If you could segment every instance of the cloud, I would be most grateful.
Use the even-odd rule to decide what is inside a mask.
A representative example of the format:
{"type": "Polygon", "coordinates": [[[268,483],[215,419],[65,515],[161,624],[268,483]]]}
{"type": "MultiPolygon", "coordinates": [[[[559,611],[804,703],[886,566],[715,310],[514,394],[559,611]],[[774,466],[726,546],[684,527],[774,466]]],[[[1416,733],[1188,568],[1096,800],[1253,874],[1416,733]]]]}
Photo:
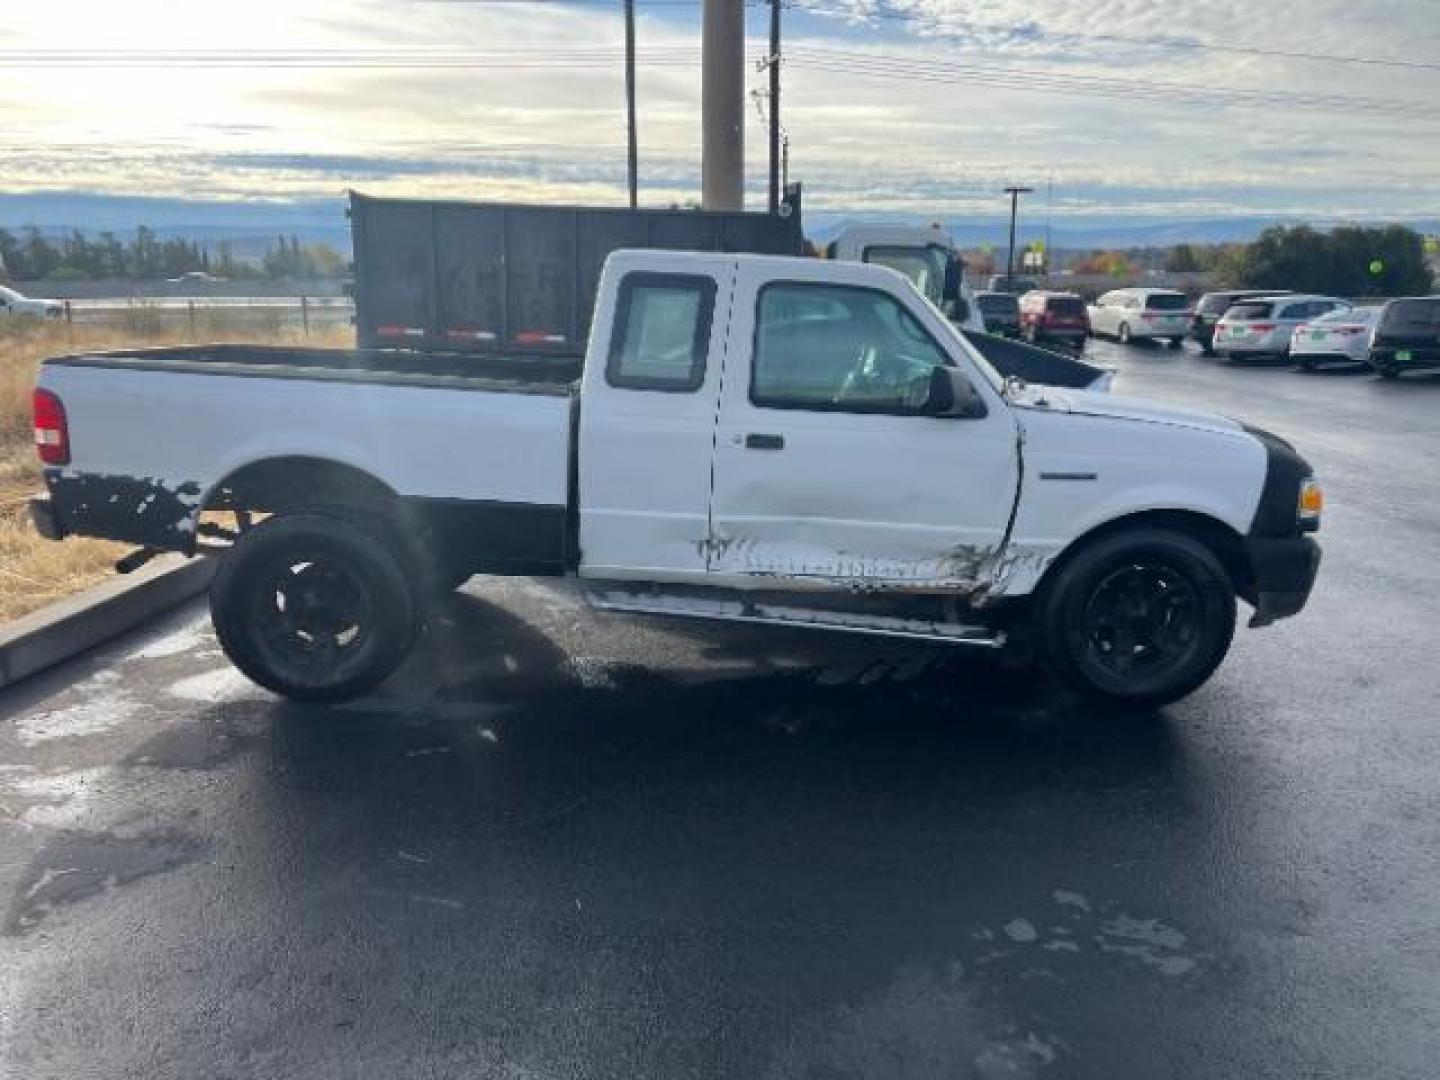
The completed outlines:
{"type": "MultiPolygon", "coordinates": [[[[1437,216],[1440,198],[1426,182],[1440,170],[1436,121],[1383,118],[1356,108],[1296,109],[1296,95],[1407,101],[1429,112],[1437,73],[1256,55],[1239,48],[1411,57],[1440,56],[1440,19],[1424,0],[1392,0],[1381,8],[1331,0],[1275,0],[1263,9],[1230,0],[1107,0],[1044,8],[1014,0],[834,0],[817,16],[821,0],[802,0],[787,12],[784,114],[794,170],[815,210],[939,215],[994,212],[997,188],[1017,179],[1055,188],[1055,214],[1173,215],[1274,213],[1437,216]],[[1216,95],[1239,89],[1258,96],[1247,104],[1216,95]]],[[[407,4],[402,19],[382,0],[251,1],[243,13],[211,6],[183,21],[159,0],[131,0],[124,20],[100,0],[53,0],[43,15],[28,5],[10,29],[29,47],[177,49],[311,50],[333,58],[338,49],[415,65],[145,69],[0,68],[0,98],[12,102],[0,138],[0,185],[12,190],[76,189],[236,199],[329,196],[352,184],[386,192],[616,203],[624,197],[624,140],[619,21],[611,10],[552,4],[407,4]],[[434,66],[459,49],[479,58],[468,66],[434,66]]],[[[643,187],[649,202],[684,202],[698,191],[699,101],[696,12],[667,6],[641,16],[640,128],[643,187]]],[[[763,192],[763,133],[756,108],[747,107],[751,193],[763,192]]]]}

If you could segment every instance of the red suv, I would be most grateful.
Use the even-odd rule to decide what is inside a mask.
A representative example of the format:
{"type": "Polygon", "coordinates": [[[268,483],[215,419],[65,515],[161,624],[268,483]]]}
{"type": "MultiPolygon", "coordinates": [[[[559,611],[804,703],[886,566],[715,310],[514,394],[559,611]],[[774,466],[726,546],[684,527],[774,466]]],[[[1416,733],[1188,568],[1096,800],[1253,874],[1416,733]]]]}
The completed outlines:
{"type": "Polygon", "coordinates": [[[1081,298],[1074,293],[1037,290],[1025,294],[1020,301],[1020,325],[1022,338],[1034,344],[1050,342],[1062,344],[1078,351],[1082,350],[1090,329],[1087,307],[1081,298]]]}

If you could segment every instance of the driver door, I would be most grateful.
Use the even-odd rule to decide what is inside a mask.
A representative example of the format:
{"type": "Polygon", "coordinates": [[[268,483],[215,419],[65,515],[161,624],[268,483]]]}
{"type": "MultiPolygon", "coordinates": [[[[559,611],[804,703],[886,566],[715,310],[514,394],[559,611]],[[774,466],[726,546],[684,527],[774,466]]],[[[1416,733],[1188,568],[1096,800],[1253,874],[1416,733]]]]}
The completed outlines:
{"type": "Polygon", "coordinates": [[[988,385],[980,388],[990,409],[979,419],[934,418],[919,413],[933,367],[954,364],[946,347],[960,349],[942,318],[908,290],[877,288],[874,273],[830,264],[808,279],[798,268],[791,280],[775,281],[765,264],[740,264],[718,420],[707,569],[715,584],[756,587],[759,583],[952,588],[975,583],[1004,539],[1018,483],[1015,421],[988,385]]]}

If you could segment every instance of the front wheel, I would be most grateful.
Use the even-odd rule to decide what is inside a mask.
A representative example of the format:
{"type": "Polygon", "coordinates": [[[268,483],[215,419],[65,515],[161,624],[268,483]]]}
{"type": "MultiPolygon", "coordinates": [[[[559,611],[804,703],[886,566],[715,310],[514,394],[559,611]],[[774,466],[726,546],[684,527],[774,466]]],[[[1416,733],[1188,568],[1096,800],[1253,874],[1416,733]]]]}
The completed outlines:
{"type": "Polygon", "coordinates": [[[279,514],[242,535],[222,560],[211,586],[210,605],[217,638],[232,663],[257,684],[293,700],[321,702],[345,701],[367,691],[392,673],[409,652],[421,626],[421,609],[402,560],[379,528],[369,528],[344,517],[316,511],[279,514]]]}
{"type": "Polygon", "coordinates": [[[1158,528],[1138,527],[1095,540],[1062,565],[1044,587],[1036,608],[1036,631],[1044,659],[1061,680],[1076,690],[1111,702],[1133,706],[1158,706],[1181,699],[1203,684],[1223,660],[1233,637],[1236,614],[1235,590],[1223,566],[1206,546],[1184,534],[1158,528]]]}

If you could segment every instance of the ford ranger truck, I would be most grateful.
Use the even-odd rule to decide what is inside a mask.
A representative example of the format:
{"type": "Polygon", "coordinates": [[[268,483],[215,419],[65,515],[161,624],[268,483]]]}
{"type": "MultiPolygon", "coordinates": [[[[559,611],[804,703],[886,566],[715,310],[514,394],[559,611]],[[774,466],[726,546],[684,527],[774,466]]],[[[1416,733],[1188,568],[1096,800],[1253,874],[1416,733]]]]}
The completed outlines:
{"type": "Polygon", "coordinates": [[[48,537],[93,536],[220,559],[209,597],[216,633],[229,658],[256,683],[295,700],[335,701],[360,695],[387,677],[412,649],[432,596],[477,574],[576,575],[591,603],[602,610],[817,628],[993,649],[1019,639],[1071,687],[1113,702],[1150,705],[1182,698],[1212,675],[1230,647],[1240,597],[1259,627],[1302,610],[1317,574],[1321,494],[1308,464],[1281,438],[1210,413],[1002,379],[905,276],[881,266],[799,258],[623,250],[608,257],[600,279],[581,380],[536,364],[371,350],[189,347],[83,354],[48,360],[36,390],[36,435],[49,493],[32,504],[35,523],[48,537]]]}

